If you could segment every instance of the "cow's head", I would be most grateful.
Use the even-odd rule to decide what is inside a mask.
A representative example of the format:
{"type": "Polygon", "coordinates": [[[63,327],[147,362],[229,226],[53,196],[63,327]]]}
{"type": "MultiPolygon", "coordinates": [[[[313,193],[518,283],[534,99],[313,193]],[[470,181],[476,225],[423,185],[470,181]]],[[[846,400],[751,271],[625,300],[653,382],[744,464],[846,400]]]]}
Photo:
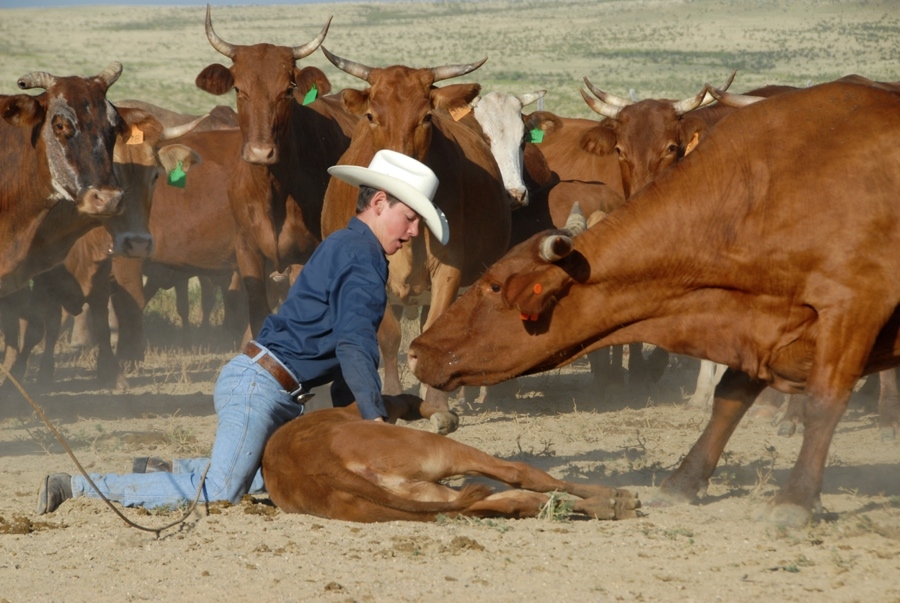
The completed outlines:
{"type": "MultiPolygon", "coordinates": [[[[637,101],[614,96],[596,87],[585,77],[584,82],[594,96],[581,89],[582,96],[591,109],[606,118],[595,128],[586,132],[580,144],[584,150],[601,155],[615,152],[620,162],[624,192],[627,198],[654,179],[667,168],[691,151],[707,131],[704,122],[691,116],[690,111],[710,103],[716,100],[705,89],[691,97],[678,101],[648,99],[637,101]]],[[[734,72],[724,88],[728,88],[734,77],[734,72]]]]}
{"type": "Polygon", "coordinates": [[[431,143],[433,111],[437,108],[447,109],[468,103],[476,97],[481,87],[477,84],[458,84],[439,88],[434,86],[436,82],[466,74],[480,67],[487,59],[475,63],[463,65],[449,65],[432,68],[413,68],[402,66],[374,68],[336,56],[322,46],[323,53],[338,68],[367,82],[371,86],[364,90],[346,89],[341,92],[342,102],[350,113],[365,117],[357,128],[367,128],[372,141],[373,153],[385,149],[397,151],[423,161],[431,143]]]}
{"type": "Polygon", "coordinates": [[[331,22],[330,18],[316,38],[305,44],[293,47],[277,46],[265,43],[245,46],[228,43],[220,38],[213,29],[209,5],[207,5],[206,32],[210,44],[220,53],[233,60],[230,68],[217,63],[207,66],[197,77],[195,82],[198,87],[212,94],[221,95],[233,90],[236,94],[238,118],[243,137],[242,158],[248,162],[263,165],[271,165],[279,162],[279,148],[284,142],[291,113],[296,104],[295,93],[302,81],[309,90],[309,78],[322,79],[317,84],[319,92],[326,93],[331,87],[321,70],[312,68],[309,76],[296,66],[296,61],[314,52],[324,40],[331,22]]]}
{"type": "Polygon", "coordinates": [[[408,353],[409,367],[422,382],[449,391],[466,384],[493,384],[545,363],[546,349],[533,346],[533,335],[543,334],[546,341],[550,327],[579,331],[579,325],[552,311],[558,300],[567,295],[569,288],[588,279],[591,271],[587,261],[574,247],[575,238],[587,224],[576,203],[565,228],[535,235],[511,250],[497,262],[458,300],[440,315],[437,321],[411,344],[408,353]]]}
{"type": "Polygon", "coordinates": [[[122,73],[122,64],[115,62],[94,77],[58,77],[45,72],[33,72],[19,78],[17,85],[22,90],[37,88],[45,89],[43,93],[33,96],[23,94],[6,96],[0,99],[0,115],[11,125],[31,129],[30,139],[40,158],[40,165],[46,162],[47,176],[53,190],[52,199],[74,201],[81,213],[100,216],[114,215],[120,211],[122,192],[115,180],[112,167],[114,146],[117,134],[123,131],[124,125],[115,109],[106,98],[106,92],[122,73]]]}
{"type": "Polygon", "coordinates": [[[528,193],[524,178],[524,157],[526,144],[531,141],[530,132],[526,128],[521,112],[523,107],[543,97],[545,90],[515,96],[498,92],[492,92],[476,98],[469,104],[479,125],[484,139],[490,146],[492,154],[500,170],[504,185],[511,198],[511,207],[518,207],[528,205],[528,193]]]}
{"type": "Polygon", "coordinates": [[[186,174],[192,166],[200,162],[200,156],[188,147],[178,144],[161,145],[166,141],[181,137],[198,125],[205,117],[200,118],[179,126],[166,128],[152,115],[140,109],[121,108],[117,110],[127,126],[127,132],[119,136],[115,144],[114,165],[116,177],[124,191],[122,214],[105,221],[104,225],[112,238],[110,253],[132,257],[150,257],[153,249],[153,241],[149,228],[149,217],[153,194],[159,175],[178,170],[186,174]]]}

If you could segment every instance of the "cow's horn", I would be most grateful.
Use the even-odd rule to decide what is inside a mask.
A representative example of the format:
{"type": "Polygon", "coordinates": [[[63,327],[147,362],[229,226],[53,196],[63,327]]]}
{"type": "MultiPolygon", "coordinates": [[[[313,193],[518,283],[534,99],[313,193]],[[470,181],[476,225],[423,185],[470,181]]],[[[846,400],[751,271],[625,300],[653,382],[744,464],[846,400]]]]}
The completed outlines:
{"type": "Polygon", "coordinates": [[[191,131],[203,121],[209,114],[207,113],[189,122],[175,126],[165,127],[161,133],[160,137],[160,141],[169,140],[180,137],[191,131]]]}
{"type": "Polygon", "coordinates": [[[634,101],[610,94],[596,87],[590,82],[586,76],[583,76],[583,79],[590,92],[603,102],[618,107],[623,107],[631,105],[634,101]]]}
{"type": "Polygon", "coordinates": [[[227,57],[232,58],[234,57],[236,47],[233,45],[221,39],[214,31],[211,20],[211,9],[209,4],[207,4],[206,21],[205,29],[208,40],[215,50],[227,57]]]}
{"type": "Polygon", "coordinates": [[[529,93],[525,93],[516,97],[519,101],[523,107],[528,105],[536,101],[541,98],[546,94],[546,90],[539,90],[534,92],[529,93]]]}
{"type": "Polygon", "coordinates": [[[474,71],[486,62],[487,56],[483,59],[475,63],[456,65],[447,65],[436,67],[430,69],[434,77],[434,82],[461,76],[474,71]]]}
{"type": "Polygon", "coordinates": [[[307,56],[316,50],[324,40],[330,26],[333,16],[330,16],[327,22],[315,39],[301,46],[292,47],[293,55],[294,59],[301,59],[307,56]]]}
{"type": "Polygon", "coordinates": [[[583,98],[589,107],[595,112],[611,119],[616,119],[622,107],[606,103],[591,96],[581,88],[578,88],[583,98]]]}
{"type": "Polygon", "coordinates": [[[24,90],[28,89],[37,88],[47,89],[53,86],[56,82],[56,77],[46,72],[41,71],[37,72],[32,72],[23,76],[18,79],[17,84],[19,88],[24,90]]]}
{"type": "Polygon", "coordinates": [[[563,230],[565,230],[570,236],[575,237],[586,229],[586,219],[582,211],[578,202],[575,202],[572,207],[563,230]]]}
{"type": "Polygon", "coordinates": [[[123,65],[119,62],[113,62],[96,76],[103,81],[107,90],[118,80],[123,70],[123,65]]]}
{"type": "Polygon", "coordinates": [[[322,45],[321,49],[330,62],[336,67],[347,73],[367,82],[372,69],[371,67],[352,61],[342,58],[330,52],[322,45]]]}
{"type": "Polygon", "coordinates": [[[540,257],[550,262],[557,261],[569,255],[574,247],[574,238],[586,229],[587,223],[582,211],[578,202],[575,202],[571,209],[565,225],[561,231],[547,236],[541,242],[539,252],[540,257]]]}
{"type": "Polygon", "coordinates": [[[764,100],[765,97],[729,93],[723,90],[718,89],[708,84],[705,89],[712,96],[723,105],[735,108],[741,108],[759,101],[764,100]]]}
{"type": "MultiPolygon", "coordinates": [[[[682,115],[685,113],[694,109],[708,105],[716,100],[715,96],[708,92],[708,83],[699,94],[684,100],[671,104],[678,115],[682,115]]],[[[736,74],[736,70],[734,70],[725,84],[721,89],[723,91],[727,90],[732,83],[736,74]]]]}

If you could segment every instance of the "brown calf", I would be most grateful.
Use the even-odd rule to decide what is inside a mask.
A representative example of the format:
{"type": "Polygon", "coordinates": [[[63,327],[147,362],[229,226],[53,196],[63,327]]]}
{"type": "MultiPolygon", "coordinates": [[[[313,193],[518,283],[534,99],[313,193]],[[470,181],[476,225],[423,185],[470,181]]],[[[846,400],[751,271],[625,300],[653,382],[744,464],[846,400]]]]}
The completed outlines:
{"type": "MultiPolygon", "coordinates": [[[[263,458],[263,475],[271,499],[282,511],[350,521],[369,522],[402,520],[431,521],[439,514],[481,517],[536,517],[550,498],[546,493],[557,491],[577,496],[572,508],[573,513],[600,519],[635,518],[641,501],[632,492],[596,485],[578,484],[562,481],[524,463],[504,461],[449,438],[421,430],[362,419],[354,403],[349,407],[317,410],[293,420],[276,431],[267,444],[263,458]],[[520,489],[493,493],[487,486],[467,485],[459,490],[440,484],[441,480],[460,475],[481,475],[520,489]]],[[[420,419],[421,399],[411,395],[384,396],[392,421],[420,419]]]]}

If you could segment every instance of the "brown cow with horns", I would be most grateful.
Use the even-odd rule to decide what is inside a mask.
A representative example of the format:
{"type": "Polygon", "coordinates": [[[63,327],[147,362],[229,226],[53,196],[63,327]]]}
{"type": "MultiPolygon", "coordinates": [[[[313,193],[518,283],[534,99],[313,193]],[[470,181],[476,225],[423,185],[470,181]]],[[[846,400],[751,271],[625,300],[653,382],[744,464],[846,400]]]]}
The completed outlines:
{"type": "Polygon", "coordinates": [[[900,131],[900,94],[855,83],[837,82],[783,94],[733,113],[719,122],[704,144],[591,229],[576,237],[540,234],[512,250],[410,347],[410,365],[419,380],[447,390],[468,384],[487,384],[560,366],[595,348],[635,341],[648,341],[673,352],[709,359],[730,366],[717,387],[710,423],[679,467],[659,488],[663,499],[687,503],[703,495],[726,442],[766,384],[787,393],[807,393],[805,432],[796,465],[766,515],[772,522],[793,525],[806,523],[820,503],[824,466],[835,429],[859,376],[900,364],[900,170],[896,141],[900,131]]]}

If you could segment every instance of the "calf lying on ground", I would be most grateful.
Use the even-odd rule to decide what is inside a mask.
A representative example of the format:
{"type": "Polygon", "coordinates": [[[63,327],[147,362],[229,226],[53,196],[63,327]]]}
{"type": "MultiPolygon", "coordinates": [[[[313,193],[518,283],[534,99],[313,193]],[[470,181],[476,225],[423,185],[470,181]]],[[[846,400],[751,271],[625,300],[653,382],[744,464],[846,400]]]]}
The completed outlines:
{"type": "MultiPolygon", "coordinates": [[[[263,458],[263,475],[271,500],[282,510],[289,513],[304,513],[326,518],[363,522],[402,520],[433,521],[438,514],[480,517],[534,517],[549,499],[545,492],[561,491],[580,498],[573,501],[572,512],[599,519],[620,519],[636,517],[640,502],[632,492],[596,485],[575,484],[556,479],[544,472],[523,463],[503,461],[462,443],[430,432],[362,419],[354,403],[350,407],[317,410],[293,420],[277,430],[267,443],[263,458]],[[457,475],[481,475],[520,489],[494,493],[486,485],[466,485],[460,491],[444,485],[440,481],[457,475]]],[[[421,399],[412,395],[384,396],[393,420],[419,420],[421,399]]]]}

